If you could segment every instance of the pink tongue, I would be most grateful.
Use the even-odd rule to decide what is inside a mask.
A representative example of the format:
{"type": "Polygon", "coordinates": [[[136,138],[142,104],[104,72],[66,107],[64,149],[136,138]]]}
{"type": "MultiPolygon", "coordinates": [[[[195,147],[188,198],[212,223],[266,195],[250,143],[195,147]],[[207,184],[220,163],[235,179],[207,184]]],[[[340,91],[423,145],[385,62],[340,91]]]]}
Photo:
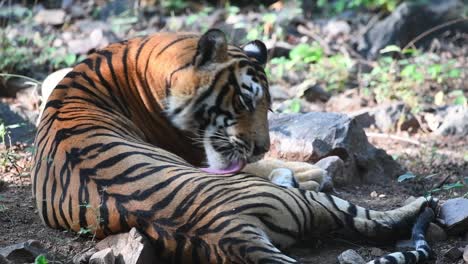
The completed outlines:
{"type": "Polygon", "coordinates": [[[209,173],[218,174],[229,174],[236,173],[242,170],[246,164],[244,163],[246,162],[242,161],[238,160],[240,161],[233,161],[229,166],[224,169],[206,168],[200,168],[201,170],[209,173]]]}

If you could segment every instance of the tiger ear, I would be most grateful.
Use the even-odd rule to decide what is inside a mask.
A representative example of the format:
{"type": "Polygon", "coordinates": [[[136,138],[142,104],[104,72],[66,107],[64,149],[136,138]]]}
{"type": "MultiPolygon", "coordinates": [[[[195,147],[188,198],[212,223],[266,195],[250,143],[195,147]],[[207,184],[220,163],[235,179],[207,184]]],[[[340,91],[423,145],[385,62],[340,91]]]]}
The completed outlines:
{"type": "Polygon", "coordinates": [[[196,54],[193,62],[196,67],[200,67],[205,65],[209,63],[216,63],[223,62],[227,60],[227,42],[225,34],[221,30],[217,29],[210,29],[204,34],[203,34],[198,42],[196,54]]]}
{"type": "Polygon", "coordinates": [[[259,64],[263,66],[266,64],[268,55],[267,53],[267,49],[265,45],[262,41],[258,40],[255,40],[248,43],[242,47],[242,48],[246,55],[252,58],[256,59],[256,60],[259,64]]]}

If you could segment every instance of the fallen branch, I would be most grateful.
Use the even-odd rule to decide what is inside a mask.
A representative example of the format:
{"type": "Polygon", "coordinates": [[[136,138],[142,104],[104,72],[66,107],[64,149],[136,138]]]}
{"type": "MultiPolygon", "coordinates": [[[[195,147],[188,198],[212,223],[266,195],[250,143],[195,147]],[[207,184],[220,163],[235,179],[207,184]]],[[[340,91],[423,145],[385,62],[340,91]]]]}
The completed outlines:
{"type": "Polygon", "coordinates": [[[423,144],[416,140],[411,139],[404,137],[393,135],[386,134],[382,133],[366,132],[366,134],[368,137],[375,138],[384,138],[389,139],[396,140],[413,144],[419,146],[423,146],[423,144]]]}
{"type": "Polygon", "coordinates": [[[442,28],[450,26],[454,24],[459,23],[464,21],[468,21],[468,18],[460,18],[454,20],[448,21],[444,23],[429,29],[422,33],[417,36],[413,39],[407,44],[405,46],[402,50],[405,50],[412,46],[413,48],[415,43],[423,38],[428,35],[442,28]]]}

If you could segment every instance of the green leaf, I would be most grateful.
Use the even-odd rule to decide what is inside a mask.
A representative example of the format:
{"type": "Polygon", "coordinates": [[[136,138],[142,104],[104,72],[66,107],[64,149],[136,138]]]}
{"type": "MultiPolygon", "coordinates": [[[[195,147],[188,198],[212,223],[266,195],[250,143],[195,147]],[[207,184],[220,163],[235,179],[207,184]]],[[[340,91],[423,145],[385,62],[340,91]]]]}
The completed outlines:
{"type": "Polygon", "coordinates": [[[34,263],[37,264],[48,264],[48,261],[44,255],[40,255],[36,257],[34,263]]]}
{"type": "Polygon", "coordinates": [[[404,174],[399,176],[398,178],[398,182],[402,182],[416,177],[413,173],[409,172],[407,172],[404,174]]]}
{"type": "Polygon", "coordinates": [[[308,44],[302,43],[304,44],[300,44],[291,50],[289,55],[291,59],[291,60],[295,61],[300,62],[310,63],[319,61],[323,56],[323,49],[319,46],[317,44],[312,46],[308,44]]]}
{"type": "Polygon", "coordinates": [[[414,64],[409,64],[404,67],[400,73],[403,77],[404,76],[408,77],[413,75],[416,71],[416,65],[414,64]]]}
{"type": "Polygon", "coordinates": [[[299,113],[301,110],[301,104],[300,100],[296,99],[293,99],[290,104],[289,108],[292,113],[299,113]]]}
{"type": "Polygon", "coordinates": [[[459,78],[461,73],[461,70],[459,69],[453,69],[449,71],[448,76],[451,78],[459,78]]]}
{"type": "Polygon", "coordinates": [[[383,54],[391,52],[396,52],[400,53],[401,52],[401,48],[399,46],[395,45],[389,45],[379,51],[381,55],[382,54],[383,54]]]}
{"type": "Polygon", "coordinates": [[[457,105],[462,105],[462,106],[467,104],[467,99],[464,95],[460,95],[456,97],[454,101],[454,104],[457,105]]]}
{"type": "Polygon", "coordinates": [[[442,189],[446,190],[450,190],[456,188],[463,188],[464,186],[465,185],[459,182],[456,183],[446,184],[445,183],[442,187],[442,189]]]}
{"type": "Polygon", "coordinates": [[[77,57],[75,54],[67,54],[64,59],[64,61],[66,65],[67,66],[71,66],[75,64],[77,57]]]}

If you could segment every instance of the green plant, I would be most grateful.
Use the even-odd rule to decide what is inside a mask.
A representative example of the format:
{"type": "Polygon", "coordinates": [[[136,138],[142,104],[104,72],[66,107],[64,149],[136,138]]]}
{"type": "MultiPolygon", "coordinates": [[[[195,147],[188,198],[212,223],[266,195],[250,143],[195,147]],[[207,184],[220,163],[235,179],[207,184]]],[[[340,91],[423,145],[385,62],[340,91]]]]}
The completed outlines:
{"type": "Polygon", "coordinates": [[[309,75],[311,79],[315,80],[316,83],[320,83],[324,86],[327,91],[343,91],[349,78],[350,73],[348,72],[353,64],[352,60],[349,57],[339,54],[328,57],[324,57],[316,63],[310,65],[308,70],[311,74],[309,75]]]}
{"type": "MultiPolygon", "coordinates": [[[[389,12],[393,11],[396,7],[403,0],[337,0],[333,1],[323,0],[317,0],[317,6],[325,10],[325,12],[340,13],[348,9],[357,9],[361,8],[370,9],[382,9],[389,12]]],[[[307,0],[302,0],[305,1],[307,0]]]]}
{"type": "Polygon", "coordinates": [[[37,256],[35,259],[34,264],[47,264],[49,263],[47,259],[44,255],[40,254],[42,255],[37,256]]]}
{"type": "Polygon", "coordinates": [[[162,1],[161,2],[161,6],[165,9],[174,12],[178,12],[188,7],[188,4],[186,0],[164,0],[162,1]]]}
{"type": "MultiPolygon", "coordinates": [[[[420,54],[418,50],[410,49],[402,50],[396,46],[388,46],[380,51],[384,56],[379,59],[371,72],[362,75],[361,89],[364,95],[372,96],[378,103],[394,100],[405,102],[410,108],[412,112],[416,113],[421,110],[424,102],[428,100],[427,95],[423,88],[424,84],[434,82],[441,86],[450,81],[460,77],[461,73],[461,69],[456,66],[456,61],[452,60],[444,61],[439,57],[433,54],[420,54]],[[390,52],[397,53],[406,58],[398,60],[385,54],[390,52]]],[[[436,94],[430,98],[435,104],[441,104],[445,101],[443,91],[436,94]]],[[[466,100],[465,96],[460,94],[453,96],[453,102],[460,104],[465,104],[466,100]]]]}

